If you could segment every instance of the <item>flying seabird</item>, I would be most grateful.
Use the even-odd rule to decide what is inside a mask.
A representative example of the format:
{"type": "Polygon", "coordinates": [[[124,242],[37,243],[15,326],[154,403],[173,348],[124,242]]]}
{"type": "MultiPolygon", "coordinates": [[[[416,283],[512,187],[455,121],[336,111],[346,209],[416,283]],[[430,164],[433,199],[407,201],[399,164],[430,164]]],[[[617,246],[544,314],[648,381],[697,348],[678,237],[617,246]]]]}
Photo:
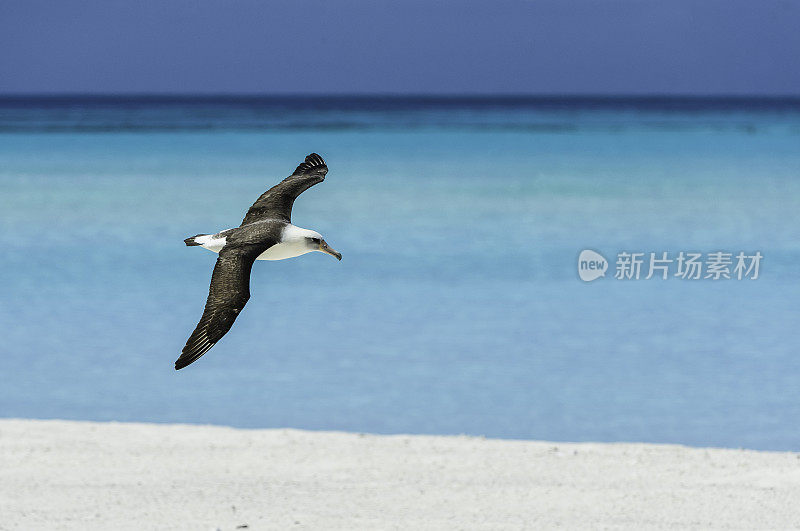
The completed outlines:
{"type": "Polygon", "coordinates": [[[213,272],[208,296],[203,315],[175,363],[175,369],[178,370],[194,362],[209,350],[226,334],[249,299],[249,285],[251,269],[255,260],[278,260],[295,257],[314,251],[326,253],[341,261],[342,255],[330,247],[318,232],[298,227],[291,223],[291,212],[294,201],[305,190],[323,181],[328,171],[326,164],[318,154],[312,152],[296,169],[293,174],[268,190],[251,206],[239,227],[224,230],[215,234],[199,234],[184,240],[187,246],[200,246],[219,254],[213,272]]]}

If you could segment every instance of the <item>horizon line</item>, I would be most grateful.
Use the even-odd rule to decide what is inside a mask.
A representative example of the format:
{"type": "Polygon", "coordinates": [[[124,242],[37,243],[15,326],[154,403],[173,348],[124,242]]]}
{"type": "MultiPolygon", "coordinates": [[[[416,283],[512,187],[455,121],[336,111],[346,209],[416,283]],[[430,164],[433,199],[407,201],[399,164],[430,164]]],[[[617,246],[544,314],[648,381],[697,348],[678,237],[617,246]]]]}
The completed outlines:
{"type": "Polygon", "coordinates": [[[768,99],[779,100],[800,99],[800,94],[691,93],[646,93],[642,92],[624,93],[599,93],[577,92],[549,93],[542,92],[534,93],[489,93],[438,92],[433,93],[371,92],[341,92],[321,93],[309,92],[305,93],[273,92],[96,92],[67,92],[0,92],[0,99],[27,98],[182,98],[190,99],[239,98],[339,98],[434,99],[486,99],[490,98],[525,99],[698,99],[768,99]]]}

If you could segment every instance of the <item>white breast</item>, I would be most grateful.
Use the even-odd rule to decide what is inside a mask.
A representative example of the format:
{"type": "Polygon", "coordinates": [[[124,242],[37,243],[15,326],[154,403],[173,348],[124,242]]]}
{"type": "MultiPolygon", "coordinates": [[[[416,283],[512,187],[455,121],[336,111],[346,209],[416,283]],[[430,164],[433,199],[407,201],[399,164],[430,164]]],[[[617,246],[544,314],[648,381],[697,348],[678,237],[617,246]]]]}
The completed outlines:
{"type": "Polygon", "coordinates": [[[310,252],[314,249],[309,248],[306,238],[313,237],[321,237],[317,232],[301,228],[290,224],[285,227],[281,236],[281,242],[269,248],[258,256],[256,260],[280,260],[299,256],[310,252]]]}
{"type": "Polygon", "coordinates": [[[256,259],[259,260],[280,260],[295,257],[312,251],[306,246],[304,241],[302,242],[282,242],[271,247],[259,255],[256,259]]]}

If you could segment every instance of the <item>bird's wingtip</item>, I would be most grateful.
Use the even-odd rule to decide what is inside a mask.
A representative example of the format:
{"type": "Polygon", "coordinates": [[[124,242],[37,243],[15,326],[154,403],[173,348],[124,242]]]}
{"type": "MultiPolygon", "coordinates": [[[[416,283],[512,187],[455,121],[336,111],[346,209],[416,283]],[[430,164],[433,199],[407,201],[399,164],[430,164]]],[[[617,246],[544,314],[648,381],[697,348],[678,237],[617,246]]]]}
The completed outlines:
{"type": "Polygon", "coordinates": [[[175,369],[176,371],[184,368],[196,361],[201,356],[192,356],[188,357],[180,356],[175,362],[175,369]]]}
{"type": "Polygon", "coordinates": [[[305,157],[305,161],[297,167],[294,173],[295,175],[313,172],[319,174],[324,177],[328,170],[326,164],[320,155],[316,153],[312,153],[305,157]]]}
{"type": "Polygon", "coordinates": [[[182,356],[178,358],[175,362],[174,366],[176,371],[184,368],[192,363],[200,357],[187,357],[182,355],[182,356]]]}

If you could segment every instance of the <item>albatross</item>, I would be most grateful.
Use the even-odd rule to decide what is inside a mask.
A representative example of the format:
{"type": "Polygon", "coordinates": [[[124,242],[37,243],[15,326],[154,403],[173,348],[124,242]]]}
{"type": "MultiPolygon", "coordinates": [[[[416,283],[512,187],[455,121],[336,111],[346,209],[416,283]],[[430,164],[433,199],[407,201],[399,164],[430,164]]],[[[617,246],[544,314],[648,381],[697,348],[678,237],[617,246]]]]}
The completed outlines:
{"type": "Polygon", "coordinates": [[[183,240],[187,246],[199,246],[219,254],[212,275],[208,296],[203,315],[175,363],[175,370],[182,369],[197,360],[216,344],[230,329],[250,297],[249,288],[251,269],[255,260],[283,260],[316,251],[328,254],[341,261],[342,255],[330,247],[318,232],[298,227],[291,223],[291,212],[294,201],[302,192],[324,180],[328,169],[323,159],[316,153],[311,153],[296,169],[293,174],[263,193],[249,209],[239,227],[227,229],[214,234],[199,234],[183,240]]]}

